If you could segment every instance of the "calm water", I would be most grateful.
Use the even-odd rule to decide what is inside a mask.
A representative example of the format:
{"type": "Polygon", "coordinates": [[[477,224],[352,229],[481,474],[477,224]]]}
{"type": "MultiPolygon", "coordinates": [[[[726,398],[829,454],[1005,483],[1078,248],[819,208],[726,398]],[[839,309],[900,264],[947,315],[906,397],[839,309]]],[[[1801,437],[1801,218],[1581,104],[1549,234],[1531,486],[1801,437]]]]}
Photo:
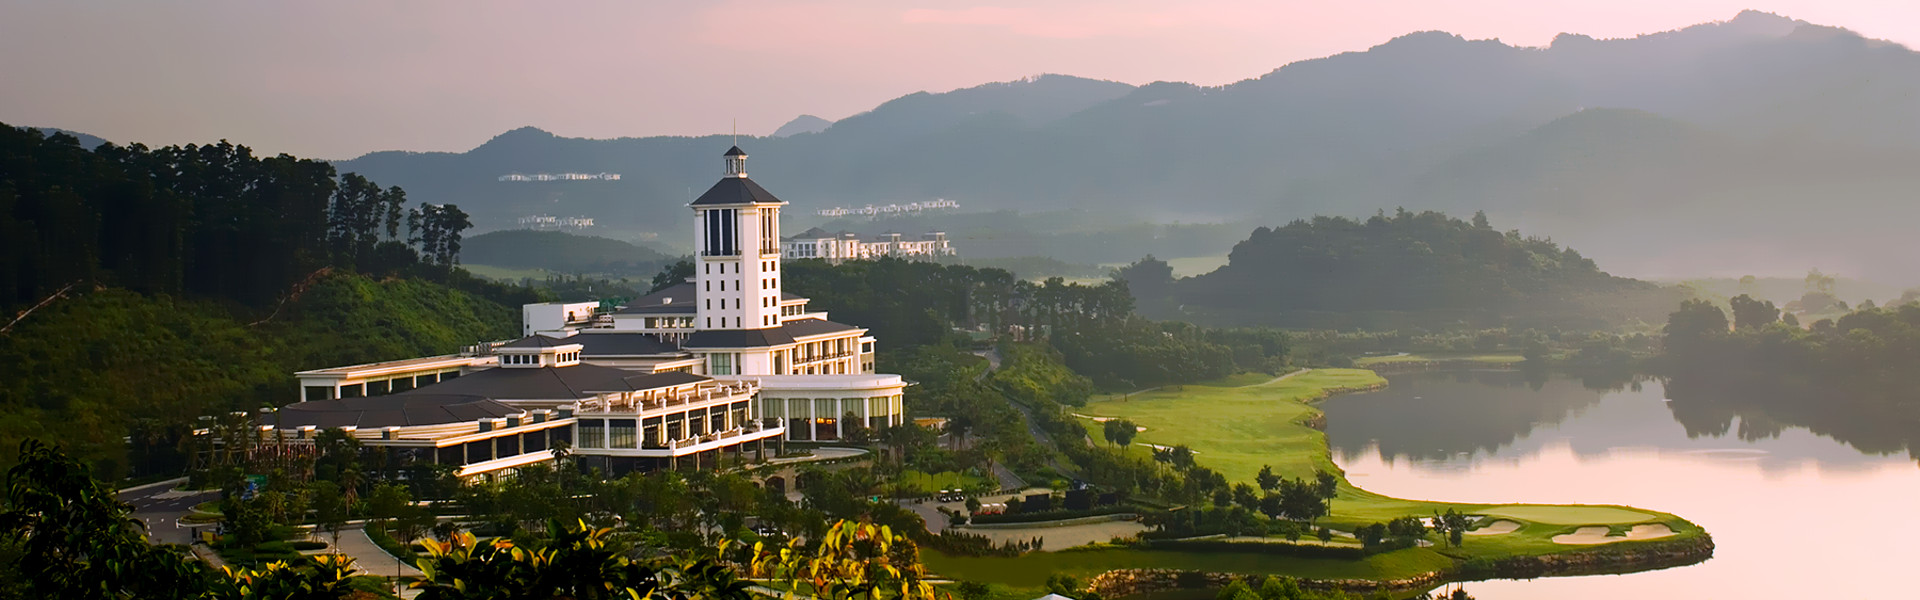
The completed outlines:
{"type": "Polygon", "coordinates": [[[1908,456],[1869,454],[1799,428],[1734,422],[1731,428],[1677,421],[1656,381],[1618,392],[1589,391],[1574,380],[1556,379],[1530,386],[1517,373],[1488,371],[1394,376],[1387,391],[1334,398],[1324,404],[1333,456],[1356,485],[1393,496],[1479,502],[1583,503],[1625,504],[1677,514],[1707,528],[1718,544],[1714,558],[1699,565],[1632,574],[1469,583],[1465,588],[1479,599],[1840,598],[1913,597],[1913,585],[1903,582],[1920,557],[1920,467],[1908,456]]]}

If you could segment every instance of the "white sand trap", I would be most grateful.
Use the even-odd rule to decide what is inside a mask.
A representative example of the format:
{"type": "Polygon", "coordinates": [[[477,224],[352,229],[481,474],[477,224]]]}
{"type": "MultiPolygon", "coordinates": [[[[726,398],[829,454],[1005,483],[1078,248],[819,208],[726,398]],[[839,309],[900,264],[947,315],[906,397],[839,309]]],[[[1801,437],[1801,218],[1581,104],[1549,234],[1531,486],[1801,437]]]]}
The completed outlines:
{"type": "Polygon", "coordinates": [[[1551,540],[1560,544],[1597,544],[1631,540],[1653,539],[1675,535],[1667,525],[1655,523],[1636,525],[1625,536],[1608,536],[1609,528],[1604,526],[1588,526],[1579,528],[1573,533],[1556,536],[1551,540]]]}
{"type": "MultiPolygon", "coordinates": [[[[1099,417],[1074,413],[1070,413],[1072,416],[1089,419],[1099,423],[1105,423],[1117,419],[1113,417],[1099,417]]],[[[1143,432],[1147,431],[1147,428],[1140,426],[1136,426],[1136,432],[1143,432]]]]}
{"type": "MultiPolygon", "coordinates": [[[[1503,520],[1496,520],[1480,528],[1465,532],[1465,535],[1494,535],[1511,533],[1520,529],[1521,525],[1515,521],[1503,520]]],[[[1602,534],[1606,533],[1603,527],[1602,534]]]]}

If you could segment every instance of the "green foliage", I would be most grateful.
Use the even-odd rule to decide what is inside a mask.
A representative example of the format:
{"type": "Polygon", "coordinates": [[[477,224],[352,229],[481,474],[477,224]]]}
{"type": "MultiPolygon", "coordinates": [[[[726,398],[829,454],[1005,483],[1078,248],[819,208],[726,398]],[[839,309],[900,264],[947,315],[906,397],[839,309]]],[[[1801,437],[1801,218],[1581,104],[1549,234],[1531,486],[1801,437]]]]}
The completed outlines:
{"type": "Polygon", "coordinates": [[[453,352],[477,340],[510,337],[515,331],[516,312],[477,296],[425,281],[406,279],[375,281],[359,275],[336,274],[320,278],[272,321],[251,326],[216,303],[108,289],[85,292],[43,307],[0,338],[0,403],[13,417],[0,427],[0,442],[13,443],[32,435],[63,441],[77,457],[95,463],[103,476],[117,478],[124,474],[176,474],[184,466],[183,439],[197,416],[288,403],[298,398],[291,373],[303,369],[453,352]],[[141,451],[130,458],[126,438],[136,431],[133,447],[141,451]]]}
{"type": "Polygon", "coordinates": [[[1398,324],[1455,325],[1461,321],[1483,325],[1560,323],[1599,326],[1636,319],[1652,321],[1677,298],[1678,291],[1606,274],[1579,253],[1546,240],[1481,227],[1435,212],[1412,213],[1403,209],[1392,215],[1380,214],[1363,221],[1321,216],[1275,228],[1260,227],[1234,248],[1230,264],[1215,272],[1179,281],[1173,297],[1202,322],[1225,321],[1299,327],[1392,327],[1398,324]]]}
{"type": "Polygon", "coordinates": [[[1003,367],[989,375],[988,380],[1010,399],[1033,406],[1052,406],[1056,405],[1083,406],[1094,389],[1091,381],[1066,366],[1060,354],[1045,346],[1034,344],[1006,344],[1001,347],[1003,367]]]}
{"type": "Polygon", "coordinates": [[[25,589],[25,597],[56,598],[190,598],[190,591],[204,586],[207,576],[199,564],[183,559],[181,548],[149,545],[140,522],[128,517],[131,508],[115,498],[116,491],[90,476],[87,468],[55,448],[31,439],[20,444],[20,461],[6,471],[5,512],[0,513],[0,535],[18,551],[7,570],[25,589]]]}
{"type": "Polygon", "coordinates": [[[424,576],[410,585],[426,600],[461,600],[539,598],[571,598],[581,600],[681,600],[685,599],[746,600],[749,583],[735,578],[732,571],[709,559],[680,563],[664,560],[638,560],[628,557],[625,549],[610,539],[611,529],[592,529],[583,523],[565,524],[556,522],[547,528],[552,538],[527,544],[500,539],[480,540],[469,534],[457,534],[451,542],[424,541],[430,554],[417,563],[424,576]]]}
{"type": "Polygon", "coordinates": [[[127,464],[125,437],[134,423],[142,423],[142,447],[162,450],[178,448],[192,416],[249,407],[267,399],[292,399],[290,376],[278,344],[236,322],[213,305],[163,296],[149,297],[112,289],[80,294],[38,310],[8,333],[0,334],[0,404],[10,416],[0,427],[0,442],[11,446],[30,436],[65,442],[76,456],[94,463],[103,477],[117,477],[130,469],[139,474],[177,473],[182,464],[176,459],[127,464]]]}
{"type": "Polygon", "coordinates": [[[1920,304],[1857,310],[1803,329],[1780,322],[1729,330],[1719,308],[1691,301],[1672,314],[1666,330],[1665,352],[1656,365],[1668,379],[1666,388],[1677,418],[1694,434],[1725,435],[1739,416],[1739,433],[1745,440],[1773,436],[1790,424],[1804,426],[1871,452],[1916,452],[1920,447],[1920,433],[1912,426],[1920,417],[1920,371],[1912,368],[1920,358],[1920,304]]]}

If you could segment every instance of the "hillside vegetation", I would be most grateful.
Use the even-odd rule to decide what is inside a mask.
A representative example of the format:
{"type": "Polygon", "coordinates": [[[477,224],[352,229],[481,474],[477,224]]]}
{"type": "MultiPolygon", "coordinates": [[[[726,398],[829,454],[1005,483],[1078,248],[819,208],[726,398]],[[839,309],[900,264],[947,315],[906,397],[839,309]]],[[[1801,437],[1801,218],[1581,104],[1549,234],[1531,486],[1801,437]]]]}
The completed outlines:
{"type": "Polygon", "coordinates": [[[1169,268],[1141,263],[1122,271],[1144,306],[1199,322],[1322,328],[1442,328],[1466,326],[1551,326],[1597,328],[1658,321],[1685,294],[1681,290],[1609,275],[1575,250],[1513,231],[1496,231],[1481,214],[1472,223],[1434,212],[1412,213],[1403,209],[1392,215],[1380,214],[1363,221],[1339,217],[1317,217],[1276,228],[1261,227],[1233,248],[1228,265],[1207,274],[1173,281],[1169,268]]]}
{"type": "Polygon", "coordinates": [[[173,452],[185,430],[199,415],[283,405],[299,399],[293,372],[305,369],[454,352],[476,341],[509,338],[517,331],[517,311],[475,295],[426,281],[399,279],[376,281],[360,275],[339,274],[318,281],[273,321],[257,324],[217,302],[145,295],[110,288],[81,292],[36,311],[0,337],[0,409],[10,415],[0,427],[0,447],[9,451],[28,436],[68,445],[70,453],[96,465],[104,476],[165,471],[179,466],[173,452]],[[123,438],[135,434],[131,457],[123,438]]]}
{"type": "Polygon", "coordinates": [[[461,256],[463,263],[520,269],[540,269],[560,273],[596,273],[616,275],[651,275],[674,258],[653,249],[614,239],[556,231],[502,230],[474,236],[464,241],[461,256]]]}
{"type": "Polygon", "coordinates": [[[0,407],[11,416],[0,428],[0,462],[27,435],[70,446],[72,454],[99,466],[103,475],[178,473],[181,440],[200,416],[296,401],[293,370],[449,352],[479,340],[507,338],[517,331],[513,306],[543,297],[530,290],[485,283],[454,267],[468,219],[455,205],[408,205],[406,192],[316,161],[289,156],[257,157],[245,146],[226,143],[156,148],[104,145],[87,150],[72,136],[0,125],[0,310],[0,407]]]}

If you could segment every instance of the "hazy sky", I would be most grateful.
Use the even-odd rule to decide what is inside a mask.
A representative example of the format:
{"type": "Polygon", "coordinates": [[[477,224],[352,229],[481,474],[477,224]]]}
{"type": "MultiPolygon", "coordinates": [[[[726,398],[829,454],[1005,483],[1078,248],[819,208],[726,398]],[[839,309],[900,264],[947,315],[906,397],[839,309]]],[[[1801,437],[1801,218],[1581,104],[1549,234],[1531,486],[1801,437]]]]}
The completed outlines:
{"type": "Polygon", "coordinates": [[[533,125],[566,136],[601,137],[725,133],[736,118],[742,133],[766,134],[800,113],[839,119],[916,90],[940,91],[1043,73],[1059,73],[1136,83],[1170,80],[1217,85],[1253,77],[1293,61],[1366,48],[1407,32],[1434,29],[1521,45],[1543,45],[1561,31],[1618,38],[1729,18],[1744,8],[1760,9],[1920,47],[1919,0],[1414,0],[1137,2],[1129,0],[954,1],[850,0],[493,3],[467,0],[279,2],[198,0],[56,2],[0,0],[0,123],[71,128],[122,142],[181,143],[227,138],[264,151],[343,159],[374,149],[466,150],[514,126],[533,125]]]}

